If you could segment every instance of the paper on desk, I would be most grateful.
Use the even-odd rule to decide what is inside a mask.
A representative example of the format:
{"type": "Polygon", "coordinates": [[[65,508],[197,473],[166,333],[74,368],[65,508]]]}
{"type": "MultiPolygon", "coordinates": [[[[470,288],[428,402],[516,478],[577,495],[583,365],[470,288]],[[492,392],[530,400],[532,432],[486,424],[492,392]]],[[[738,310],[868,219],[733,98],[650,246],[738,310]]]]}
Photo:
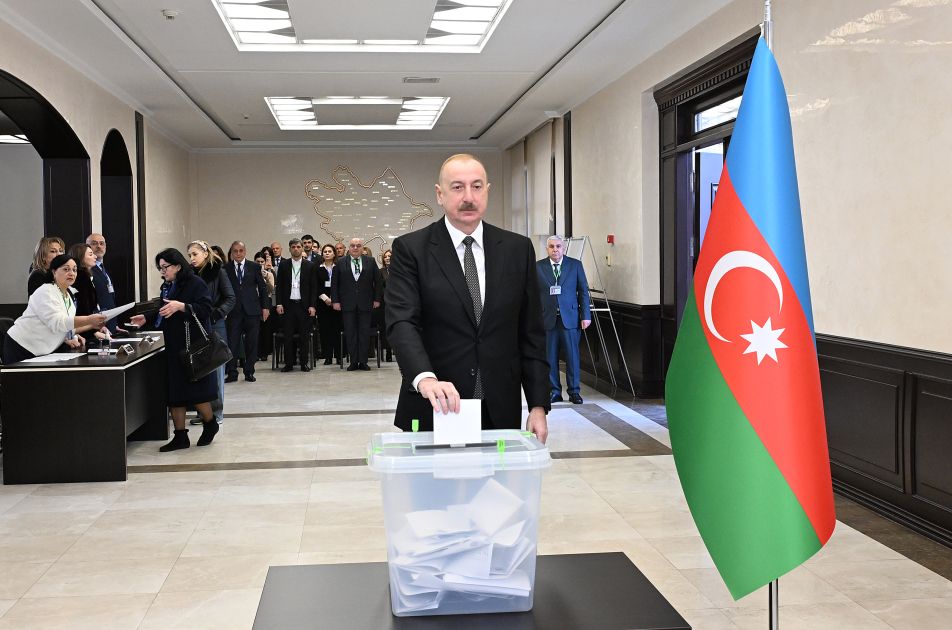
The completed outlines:
{"type": "Polygon", "coordinates": [[[101,312],[100,314],[105,315],[107,319],[107,321],[110,320],[134,307],[135,302],[130,302],[130,303],[110,309],[101,312]]]}
{"type": "Polygon", "coordinates": [[[118,352],[118,348],[112,349],[113,348],[107,349],[102,349],[95,348],[87,350],[87,354],[98,354],[102,351],[103,352],[107,352],[111,354],[115,354],[118,352]]]}
{"type": "Polygon", "coordinates": [[[450,444],[457,445],[481,442],[481,400],[475,399],[461,399],[460,404],[460,412],[456,414],[451,412],[447,414],[435,411],[433,415],[434,423],[434,444],[450,444]]]}
{"type": "Polygon", "coordinates": [[[77,358],[82,355],[75,353],[51,353],[53,354],[43,355],[23,360],[24,363],[45,363],[65,361],[77,358]]]}
{"type": "Polygon", "coordinates": [[[110,341],[117,343],[141,342],[143,339],[143,337],[119,338],[121,337],[110,337],[110,341]]]}

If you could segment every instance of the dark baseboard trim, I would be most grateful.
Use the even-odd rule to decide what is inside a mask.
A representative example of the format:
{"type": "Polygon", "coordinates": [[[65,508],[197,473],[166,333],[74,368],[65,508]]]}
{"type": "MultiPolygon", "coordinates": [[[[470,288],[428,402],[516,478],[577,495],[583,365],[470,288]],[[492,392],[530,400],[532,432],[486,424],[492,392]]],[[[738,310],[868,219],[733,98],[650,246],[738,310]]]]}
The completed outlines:
{"type": "Polygon", "coordinates": [[[881,516],[906,527],[923,536],[948,547],[952,548],[952,532],[944,528],[938,527],[931,523],[878,497],[838,480],[833,479],[833,487],[835,492],[867,508],[881,516]]]}

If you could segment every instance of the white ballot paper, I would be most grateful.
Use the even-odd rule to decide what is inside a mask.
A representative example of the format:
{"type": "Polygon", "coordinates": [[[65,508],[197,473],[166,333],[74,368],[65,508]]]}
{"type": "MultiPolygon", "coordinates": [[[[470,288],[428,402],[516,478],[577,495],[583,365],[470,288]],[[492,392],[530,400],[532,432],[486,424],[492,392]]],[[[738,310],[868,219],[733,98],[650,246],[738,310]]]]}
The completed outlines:
{"type": "Polygon", "coordinates": [[[461,399],[460,404],[460,412],[444,414],[435,410],[433,415],[434,423],[434,444],[443,444],[460,445],[470,443],[477,443],[481,441],[481,400],[475,399],[461,399]]]}
{"type": "Polygon", "coordinates": [[[107,317],[107,321],[110,320],[134,307],[135,302],[130,302],[130,303],[100,312],[107,317]]]}
{"type": "Polygon", "coordinates": [[[51,353],[53,354],[43,355],[23,360],[24,363],[44,363],[65,361],[77,358],[82,355],[75,353],[51,353]]]}
{"type": "Polygon", "coordinates": [[[390,538],[390,570],[399,609],[403,612],[431,610],[440,607],[447,593],[458,601],[461,597],[481,601],[488,597],[517,598],[528,597],[531,591],[531,581],[526,570],[536,547],[533,533],[535,528],[528,519],[525,502],[508,488],[490,477],[481,484],[468,502],[450,505],[445,509],[427,509],[406,513],[406,525],[390,538]]]}

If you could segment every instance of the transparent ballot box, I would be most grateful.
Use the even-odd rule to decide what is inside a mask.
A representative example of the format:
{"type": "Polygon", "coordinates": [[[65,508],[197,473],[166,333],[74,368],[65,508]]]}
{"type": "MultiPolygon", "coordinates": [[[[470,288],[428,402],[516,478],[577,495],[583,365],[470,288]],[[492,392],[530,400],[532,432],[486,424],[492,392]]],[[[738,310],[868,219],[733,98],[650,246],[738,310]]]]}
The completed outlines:
{"type": "Polygon", "coordinates": [[[532,609],[542,471],[551,465],[549,451],[533,435],[515,430],[481,431],[481,443],[450,447],[434,445],[432,432],[375,434],[368,446],[368,464],[381,478],[387,540],[392,610],[396,616],[438,615],[528,611],[532,609]]]}

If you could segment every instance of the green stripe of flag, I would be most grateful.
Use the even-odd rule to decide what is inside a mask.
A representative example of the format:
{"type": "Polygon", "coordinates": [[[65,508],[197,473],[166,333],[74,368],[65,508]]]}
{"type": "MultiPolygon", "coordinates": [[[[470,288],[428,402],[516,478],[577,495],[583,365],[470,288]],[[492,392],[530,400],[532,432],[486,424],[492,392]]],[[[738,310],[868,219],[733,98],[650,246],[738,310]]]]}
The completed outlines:
{"type": "Polygon", "coordinates": [[[666,382],[666,403],[672,449],[683,489],[696,524],[721,575],[734,598],[738,599],[799,565],[821,547],[815,532],[798,501],[730,391],[712,354],[702,330],[693,290],[688,299],[666,382]]]}

